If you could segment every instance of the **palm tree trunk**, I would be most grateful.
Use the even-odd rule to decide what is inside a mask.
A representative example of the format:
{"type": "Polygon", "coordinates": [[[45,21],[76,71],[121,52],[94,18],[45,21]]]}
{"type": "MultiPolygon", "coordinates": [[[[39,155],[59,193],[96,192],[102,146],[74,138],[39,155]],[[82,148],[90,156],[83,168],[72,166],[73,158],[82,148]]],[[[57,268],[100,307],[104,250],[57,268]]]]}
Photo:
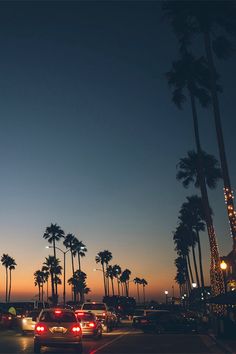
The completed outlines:
{"type": "Polygon", "coordinates": [[[72,249],[71,252],[71,257],[72,271],[72,277],[73,277],[75,272],[74,269],[74,259],[72,249]]]}
{"type": "Polygon", "coordinates": [[[146,301],[145,296],[145,286],[143,284],[143,300],[144,306],[146,301]]]}
{"type": "Polygon", "coordinates": [[[225,193],[228,216],[231,232],[233,239],[233,249],[236,253],[236,219],[234,211],[235,211],[234,206],[230,180],[227,161],[225,149],[223,133],[220,114],[220,110],[215,79],[215,69],[212,52],[211,45],[210,35],[207,30],[204,34],[204,39],[206,54],[209,66],[210,76],[211,93],[213,106],[215,124],[218,146],[222,172],[224,184],[224,189],[225,193]]]}
{"type": "Polygon", "coordinates": [[[5,267],[6,269],[6,288],[5,297],[5,301],[8,302],[8,271],[7,267],[5,267]]]}
{"type": "Polygon", "coordinates": [[[40,301],[41,297],[41,286],[39,281],[38,283],[38,301],[40,301]]]}
{"type": "Polygon", "coordinates": [[[139,285],[137,282],[136,286],[137,284],[137,291],[138,303],[140,303],[140,299],[139,290],[139,285]]]}
{"type": "Polygon", "coordinates": [[[205,288],[204,281],[203,267],[202,264],[202,256],[201,247],[200,240],[199,231],[197,230],[196,229],[197,241],[198,248],[199,262],[200,275],[201,281],[201,287],[204,289],[205,288]]]}
{"type": "Polygon", "coordinates": [[[198,175],[200,187],[201,194],[205,216],[209,240],[211,256],[210,272],[210,276],[213,295],[217,295],[224,292],[224,284],[222,272],[220,266],[220,260],[217,242],[216,241],[216,236],[212,218],[211,216],[210,207],[206,185],[205,177],[204,172],[202,161],[202,151],[201,147],[199,134],[197,114],[194,96],[190,89],[189,91],[193,118],[195,139],[196,146],[197,150],[198,160],[198,175]]]}
{"type": "Polygon", "coordinates": [[[9,271],[9,285],[8,298],[8,302],[10,302],[11,288],[11,268],[9,271]]]}
{"type": "Polygon", "coordinates": [[[187,262],[187,258],[188,257],[184,256],[185,266],[186,282],[186,292],[189,294],[191,286],[190,283],[189,271],[187,262]]]}
{"type": "Polygon", "coordinates": [[[113,297],[115,295],[114,288],[113,276],[111,279],[112,291],[113,297]]]}
{"type": "Polygon", "coordinates": [[[194,283],[194,280],[192,270],[190,259],[189,254],[187,256],[187,262],[190,276],[191,280],[191,283],[194,283]]]}
{"type": "Polygon", "coordinates": [[[195,251],[195,247],[196,246],[192,245],[192,251],[194,266],[196,278],[198,288],[200,288],[200,284],[198,271],[197,266],[195,251]]]}
{"type": "Polygon", "coordinates": [[[118,278],[117,279],[117,286],[118,296],[120,296],[120,282],[118,278]]]}
{"type": "Polygon", "coordinates": [[[104,292],[105,298],[107,296],[107,292],[106,283],[105,274],[104,263],[102,263],[103,276],[104,284],[104,292]]]}
{"type": "Polygon", "coordinates": [[[80,272],[81,270],[81,261],[79,251],[78,253],[78,266],[80,272]]]}

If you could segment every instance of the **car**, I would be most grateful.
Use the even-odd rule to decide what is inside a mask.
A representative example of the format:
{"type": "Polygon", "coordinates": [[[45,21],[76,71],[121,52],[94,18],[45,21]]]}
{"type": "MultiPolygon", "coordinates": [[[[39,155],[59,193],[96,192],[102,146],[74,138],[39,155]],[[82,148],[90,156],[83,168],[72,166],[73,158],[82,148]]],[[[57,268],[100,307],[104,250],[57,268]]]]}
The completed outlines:
{"type": "Polygon", "coordinates": [[[3,329],[11,329],[13,327],[14,321],[14,317],[11,313],[0,310],[0,328],[3,329]]]}
{"type": "Polygon", "coordinates": [[[101,321],[98,319],[94,313],[88,311],[76,310],[75,309],[75,313],[81,325],[83,338],[84,337],[93,337],[96,339],[101,339],[103,330],[102,327],[101,321]]]}
{"type": "Polygon", "coordinates": [[[196,323],[188,321],[183,316],[170,313],[171,312],[163,310],[161,311],[157,311],[138,318],[137,321],[136,327],[144,331],[142,332],[154,332],[158,334],[165,332],[179,332],[183,333],[190,332],[196,332],[197,328],[196,323]]]}
{"type": "Polygon", "coordinates": [[[86,302],[82,304],[81,309],[81,310],[85,311],[89,311],[94,313],[99,320],[101,321],[104,331],[109,332],[113,329],[115,325],[113,321],[113,317],[111,312],[109,311],[107,306],[105,303],[101,302],[86,302]]]}
{"type": "Polygon", "coordinates": [[[137,327],[139,324],[139,318],[140,318],[147,315],[157,312],[160,312],[158,313],[165,311],[163,312],[168,312],[169,314],[169,311],[165,310],[146,309],[136,309],[134,312],[134,314],[132,318],[132,325],[133,327],[137,327]]]}
{"type": "Polygon", "coordinates": [[[25,315],[21,320],[21,325],[22,335],[24,335],[28,333],[32,333],[34,332],[37,316],[38,316],[40,311],[38,310],[32,310],[34,311],[29,311],[25,313],[25,315]]]}
{"type": "Polygon", "coordinates": [[[82,331],[81,326],[75,314],[72,310],[68,309],[54,308],[48,309],[43,309],[40,313],[37,321],[35,325],[34,336],[34,353],[40,353],[43,346],[50,347],[73,347],[78,353],[82,353],[82,331]]]}

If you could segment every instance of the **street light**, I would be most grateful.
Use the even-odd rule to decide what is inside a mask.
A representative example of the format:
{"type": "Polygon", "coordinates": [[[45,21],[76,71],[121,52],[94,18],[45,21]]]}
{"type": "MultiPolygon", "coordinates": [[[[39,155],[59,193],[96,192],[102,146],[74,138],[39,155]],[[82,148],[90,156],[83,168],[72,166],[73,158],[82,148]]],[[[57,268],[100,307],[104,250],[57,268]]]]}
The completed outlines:
{"type": "Polygon", "coordinates": [[[223,274],[224,284],[225,289],[225,293],[227,292],[227,288],[226,275],[227,266],[228,266],[226,262],[223,260],[222,260],[220,264],[220,268],[221,268],[223,274]]]}
{"type": "Polygon", "coordinates": [[[165,290],[164,292],[166,296],[166,306],[168,303],[168,290],[165,290]]]}
{"type": "MultiPolygon", "coordinates": [[[[64,262],[63,271],[63,303],[65,307],[66,301],[66,278],[65,280],[66,274],[66,253],[70,251],[70,249],[69,249],[66,251],[64,251],[60,248],[56,246],[55,247],[56,249],[62,252],[63,254],[63,264],[64,262]]],[[[53,246],[47,246],[44,248],[51,249],[49,248],[54,248],[53,246]]]]}

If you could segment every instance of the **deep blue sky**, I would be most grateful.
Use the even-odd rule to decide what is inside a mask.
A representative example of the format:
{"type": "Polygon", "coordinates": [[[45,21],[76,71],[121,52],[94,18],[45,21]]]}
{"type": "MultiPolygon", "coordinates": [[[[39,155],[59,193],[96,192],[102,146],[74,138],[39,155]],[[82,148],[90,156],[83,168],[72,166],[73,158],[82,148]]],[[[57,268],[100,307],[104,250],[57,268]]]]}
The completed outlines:
{"type": "MultiPolygon", "coordinates": [[[[45,229],[51,222],[57,222],[67,233],[71,232],[84,241],[89,251],[84,262],[84,269],[88,275],[88,284],[93,290],[92,296],[96,296],[100,289],[94,285],[94,257],[99,250],[108,249],[112,251],[115,263],[132,270],[132,276],[144,277],[150,284],[150,297],[163,292],[164,287],[171,288],[175,274],[172,235],[177,223],[178,211],[186,196],[192,194],[194,190],[186,190],[175,180],[177,160],[194,147],[191,113],[187,104],[182,112],[171,103],[171,94],[163,74],[170,69],[172,60],[177,58],[177,44],[169,26],[162,20],[159,2],[79,2],[75,1],[15,2],[0,2],[0,159],[1,163],[0,204],[0,236],[2,252],[11,254],[17,261],[16,277],[26,271],[25,284],[34,291],[32,273],[39,268],[47,255],[44,248],[46,242],[41,238],[45,229]]],[[[235,147],[235,100],[234,87],[235,71],[234,58],[226,62],[217,63],[222,79],[224,90],[221,100],[222,118],[232,183],[235,187],[236,171],[234,161],[235,147]]],[[[210,193],[210,200],[215,213],[215,223],[221,254],[229,252],[231,247],[221,182],[217,191],[210,193]]],[[[212,112],[199,110],[201,135],[204,147],[207,151],[218,156],[212,112]]],[[[208,248],[207,235],[202,235],[206,270],[208,266],[208,248]]],[[[203,49],[199,42],[196,47],[201,55],[203,49]]]]}

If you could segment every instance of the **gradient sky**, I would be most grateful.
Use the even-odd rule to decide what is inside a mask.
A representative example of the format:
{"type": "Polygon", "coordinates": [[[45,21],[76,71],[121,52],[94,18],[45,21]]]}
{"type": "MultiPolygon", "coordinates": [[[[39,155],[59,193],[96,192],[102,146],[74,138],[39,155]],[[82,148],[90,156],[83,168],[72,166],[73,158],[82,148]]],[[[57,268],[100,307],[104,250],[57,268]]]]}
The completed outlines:
{"type": "MultiPolygon", "coordinates": [[[[193,189],[185,190],[175,178],[178,160],[194,147],[194,141],[191,114],[188,103],[181,112],[171,103],[171,94],[163,74],[170,69],[172,60],[177,58],[177,43],[168,24],[161,20],[160,2],[134,1],[130,2],[26,1],[7,2],[1,1],[0,6],[0,172],[0,234],[1,254],[7,253],[16,259],[17,267],[13,274],[12,299],[31,299],[37,293],[32,274],[41,267],[48,253],[45,247],[47,243],[42,237],[46,227],[57,222],[66,233],[73,233],[86,244],[88,251],[86,258],[82,260],[82,266],[88,277],[88,286],[92,289],[89,298],[100,298],[102,291],[102,278],[99,272],[95,273],[95,256],[98,251],[109,249],[114,257],[112,263],[131,270],[133,278],[137,276],[148,280],[147,298],[162,298],[165,289],[171,291],[175,274],[172,232],[176,229],[178,212],[186,197],[197,192],[193,189]]],[[[235,186],[236,172],[234,155],[236,150],[235,129],[235,102],[234,81],[236,72],[235,57],[226,62],[217,63],[224,89],[221,99],[222,119],[232,186],[235,186]]],[[[229,253],[231,245],[221,182],[218,189],[210,194],[210,201],[215,213],[214,220],[221,254],[229,253]]],[[[200,128],[203,146],[210,153],[218,156],[212,111],[199,110],[200,128]]],[[[207,274],[209,265],[209,251],[207,235],[202,234],[204,265],[207,274]]],[[[5,276],[4,268],[0,268],[0,295],[3,300],[5,276]]],[[[202,55],[203,51],[200,40],[195,49],[202,55]]],[[[131,295],[136,295],[132,284],[131,295]]],[[[67,267],[70,276],[69,257],[67,267]]]]}

